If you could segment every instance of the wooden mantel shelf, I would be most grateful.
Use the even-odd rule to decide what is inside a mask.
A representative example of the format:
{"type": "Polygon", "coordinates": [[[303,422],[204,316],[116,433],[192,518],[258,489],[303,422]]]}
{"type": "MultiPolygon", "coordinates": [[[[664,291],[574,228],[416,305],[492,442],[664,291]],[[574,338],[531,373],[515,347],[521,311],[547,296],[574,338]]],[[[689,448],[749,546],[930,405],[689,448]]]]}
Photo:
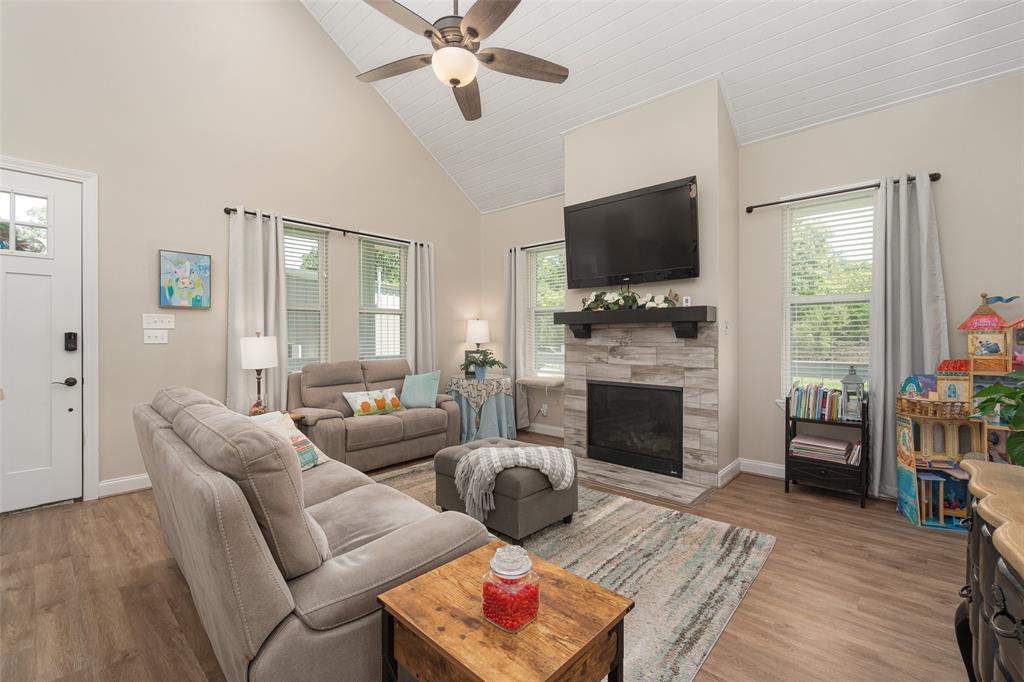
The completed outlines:
{"type": "Polygon", "coordinates": [[[605,311],[560,312],[554,314],[554,323],[568,325],[575,338],[590,338],[592,325],[607,325],[657,323],[670,322],[677,338],[696,338],[698,334],[698,323],[716,322],[716,306],[683,306],[681,307],[646,309],[624,309],[605,311]]]}

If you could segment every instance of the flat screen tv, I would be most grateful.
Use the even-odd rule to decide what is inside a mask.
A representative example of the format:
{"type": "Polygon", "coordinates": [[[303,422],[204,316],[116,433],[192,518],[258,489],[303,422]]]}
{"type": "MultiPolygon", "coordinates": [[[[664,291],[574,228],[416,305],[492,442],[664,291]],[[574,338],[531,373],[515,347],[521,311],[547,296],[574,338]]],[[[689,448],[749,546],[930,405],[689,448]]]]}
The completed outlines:
{"type": "Polygon", "coordinates": [[[699,277],[699,262],[696,176],[686,178],[563,208],[567,264],[567,284],[570,289],[614,284],[633,283],[699,277]]]}

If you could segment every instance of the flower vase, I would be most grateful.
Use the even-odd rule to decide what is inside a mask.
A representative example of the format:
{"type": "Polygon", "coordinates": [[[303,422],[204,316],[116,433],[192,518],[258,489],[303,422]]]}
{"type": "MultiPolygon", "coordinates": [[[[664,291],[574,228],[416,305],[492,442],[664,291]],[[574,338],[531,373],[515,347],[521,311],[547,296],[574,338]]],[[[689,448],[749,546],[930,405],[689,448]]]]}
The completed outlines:
{"type": "Polygon", "coordinates": [[[475,378],[479,380],[483,380],[487,378],[487,374],[488,368],[484,367],[476,366],[475,378]]]}

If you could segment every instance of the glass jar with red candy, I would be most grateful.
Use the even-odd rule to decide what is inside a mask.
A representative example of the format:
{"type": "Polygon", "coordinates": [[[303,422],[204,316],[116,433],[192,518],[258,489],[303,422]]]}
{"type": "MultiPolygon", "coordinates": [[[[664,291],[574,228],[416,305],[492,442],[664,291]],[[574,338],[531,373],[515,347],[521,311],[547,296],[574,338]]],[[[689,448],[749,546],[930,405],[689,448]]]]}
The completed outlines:
{"type": "Polygon", "coordinates": [[[517,632],[536,618],[539,607],[539,576],[531,570],[532,563],[526,551],[522,547],[510,545],[499,547],[490,561],[491,570],[484,576],[482,595],[483,614],[489,621],[506,631],[517,632]]]}

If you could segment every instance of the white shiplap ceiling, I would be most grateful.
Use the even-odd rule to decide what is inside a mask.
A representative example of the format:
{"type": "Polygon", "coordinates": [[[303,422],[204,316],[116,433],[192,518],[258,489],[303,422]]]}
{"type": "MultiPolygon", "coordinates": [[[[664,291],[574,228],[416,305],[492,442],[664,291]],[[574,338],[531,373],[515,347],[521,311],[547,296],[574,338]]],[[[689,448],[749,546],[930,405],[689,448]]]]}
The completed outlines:
{"type": "MultiPolygon", "coordinates": [[[[1024,0],[724,0],[525,0],[497,32],[483,42],[484,47],[508,47],[560,63],[570,70],[569,79],[561,86],[508,76],[481,67],[478,75],[483,103],[483,119],[465,122],[449,90],[438,82],[430,67],[373,84],[384,98],[480,210],[491,211],[563,192],[563,132],[579,125],[711,77],[720,79],[741,145],[1014,70],[1024,68],[1024,0]]],[[[359,0],[304,0],[306,7],[361,72],[410,55],[430,53],[430,42],[399,26],[359,0]]],[[[408,0],[404,4],[431,22],[453,10],[448,0],[408,0]]],[[[461,0],[460,14],[473,3],[461,0]]]]}

